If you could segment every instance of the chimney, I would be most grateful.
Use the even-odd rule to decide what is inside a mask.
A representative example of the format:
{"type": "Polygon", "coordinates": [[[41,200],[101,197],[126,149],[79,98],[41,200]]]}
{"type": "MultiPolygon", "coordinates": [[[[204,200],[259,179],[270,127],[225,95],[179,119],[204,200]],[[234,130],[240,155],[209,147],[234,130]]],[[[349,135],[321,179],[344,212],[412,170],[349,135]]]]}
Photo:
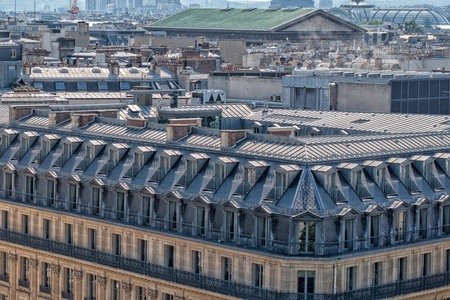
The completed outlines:
{"type": "Polygon", "coordinates": [[[23,64],[23,69],[22,67],[24,75],[31,75],[31,66],[30,64],[26,62],[26,63],[23,64]]]}
{"type": "Polygon", "coordinates": [[[20,120],[28,116],[32,115],[34,109],[47,109],[50,107],[48,106],[17,106],[13,107],[9,107],[9,121],[15,121],[20,120]]]}
{"type": "Polygon", "coordinates": [[[382,70],[383,64],[382,59],[378,57],[378,58],[375,59],[375,63],[374,68],[377,69],[382,70]]]}
{"type": "Polygon", "coordinates": [[[90,124],[90,123],[94,121],[97,114],[93,113],[88,113],[84,114],[73,114],[71,117],[71,121],[72,129],[76,129],[83,128],[90,124]]]}
{"type": "Polygon", "coordinates": [[[269,135],[283,136],[290,137],[294,137],[296,129],[293,127],[269,127],[268,129],[267,127],[269,135]]]}
{"type": "Polygon", "coordinates": [[[72,114],[68,111],[53,111],[49,112],[49,126],[55,126],[60,124],[70,119],[71,118],[70,114],[72,114]]]}
{"type": "Polygon", "coordinates": [[[169,123],[175,125],[191,125],[197,127],[202,127],[202,118],[183,118],[179,119],[169,119],[169,123]]]}
{"type": "Polygon", "coordinates": [[[240,141],[246,138],[248,132],[252,132],[252,130],[222,130],[220,131],[221,137],[221,149],[225,149],[233,147],[240,141]]]}
{"type": "Polygon", "coordinates": [[[127,127],[134,128],[145,128],[146,126],[146,120],[144,119],[134,118],[130,118],[128,119],[127,120],[127,127]]]}
{"type": "Polygon", "coordinates": [[[110,76],[111,75],[113,75],[118,76],[119,74],[119,64],[117,60],[115,61],[111,61],[109,65],[110,76]]]}
{"type": "Polygon", "coordinates": [[[187,136],[191,131],[191,127],[196,127],[192,125],[176,124],[166,124],[166,140],[169,142],[173,141],[177,141],[187,136]]]}

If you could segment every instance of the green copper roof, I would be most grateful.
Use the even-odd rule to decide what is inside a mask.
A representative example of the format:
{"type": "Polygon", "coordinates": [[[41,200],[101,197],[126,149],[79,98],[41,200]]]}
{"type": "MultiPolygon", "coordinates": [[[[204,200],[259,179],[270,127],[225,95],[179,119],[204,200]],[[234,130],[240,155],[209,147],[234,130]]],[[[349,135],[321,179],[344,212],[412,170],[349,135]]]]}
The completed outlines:
{"type": "Polygon", "coordinates": [[[255,30],[262,29],[269,29],[287,22],[314,10],[314,9],[269,9],[206,9],[197,8],[185,10],[149,25],[151,27],[164,27],[187,28],[212,28],[235,29],[251,29],[255,30]]]}

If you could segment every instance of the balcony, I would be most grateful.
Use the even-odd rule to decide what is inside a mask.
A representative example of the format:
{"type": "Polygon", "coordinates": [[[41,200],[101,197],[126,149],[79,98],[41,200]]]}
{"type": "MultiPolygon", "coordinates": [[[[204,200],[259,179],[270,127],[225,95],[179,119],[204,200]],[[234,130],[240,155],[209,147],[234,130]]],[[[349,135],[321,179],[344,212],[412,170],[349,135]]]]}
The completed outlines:
{"type": "Polygon", "coordinates": [[[19,279],[18,282],[18,284],[20,287],[29,288],[29,281],[27,280],[19,279]]]}
{"type": "Polygon", "coordinates": [[[71,292],[62,291],[61,294],[61,298],[66,299],[72,300],[73,298],[73,293],[71,292]]]}
{"type": "Polygon", "coordinates": [[[5,282],[9,282],[9,274],[0,274],[0,280],[5,282]]]}
{"type": "Polygon", "coordinates": [[[51,290],[50,286],[46,286],[40,285],[39,287],[39,291],[42,293],[51,294],[51,290]]]}
{"type": "MultiPolygon", "coordinates": [[[[417,278],[401,281],[350,291],[331,294],[302,294],[283,292],[259,288],[235,282],[228,281],[208,276],[167,267],[148,262],[113,254],[72,245],[73,244],[65,244],[65,247],[72,249],[67,256],[90,262],[160,279],[184,285],[238,298],[249,299],[265,299],[269,300],[284,299],[338,300],[343,299],[378,299],[387,298],[448,286],[450,283],[450,272],[445,272],[417,278]],[[95,252],[94,257],[91,252],[95,252]]],[[[48,252],[60,254],[52,250],[53,245],[62,243],[36,237],[15,232],[15,234],[23,236],[20,240],[27,241],[27,246],[36,249],[40,249],[42,243],[48,243],[48,252]],[[42,241],[37,243],[40,238],[42,241]]],[[[8,242],[12,242],[9,237],[14,235],[12,231],[1,229],[0,240],[8,242]]],[[[65,299],[73,299],[73,294],[68,292],[62,292],[61,297],[65,299]]],[[[29,288],[29,281],[19,279],[19,286],[29,288]]],[[[45,287],[40,286],[40,291],[46,290],[45,287]]]]}
{"type": "MultiPolygon", "coordinates": [[[[430,227],[421,230],[403,231],[401,235],[394,233],[377,237],[378,243],[374,243],[374,238],[368,237],[357,239],[353,241],[340,241],[308,243],[308,249],[304,250],[304,245],[298,242],[256,237],[255,235],[244,235],[238,227],[228,233],[224,228],[215,228],[207,227],[201,228],[200,236],[195,224],[172,221],[151,216],[143,216],[139,213],[131,213],[127,211],[120,211],[110,208],[101,208],[84,203],[71,203],[66,199],[35,196],[35,201],[26,205],[39,207],[46,206],[53,210],[73,213],[79,215],[89,215],[99,219],[135,226],[139,228],[145,227],[164,232],[170,231],[174,234],[187,236],[231,246],[291,256],[329,257],[355,251],[359,252],[379,248],[393,247],[402,244],[411,244],[425,240],[432,240],[450,236],[450,225],[430,227]],[[98,214],[92,215],[92,211],[98,211],[98,214]],[[347,247],[350,243],[354,248],[347,247]],[[47,206],[53,201],[53,205],[47,206]]],[[[63,255],[74,255],[72,251],[73,247],[54,241],[50,243],[47,240],[14,232],[0,232],[0,235],[7,234],[11,242],[22,245],[34,244],[36,248],[47,251],[51,249],[63,255]]],[[[24,193],[14,192],[7,201],[23,203],[24,193]]],[[[0,194],[8,191],[0,189],[0,194]]],[[[343,195],[339,190],[338,195],[343,195]]]]}

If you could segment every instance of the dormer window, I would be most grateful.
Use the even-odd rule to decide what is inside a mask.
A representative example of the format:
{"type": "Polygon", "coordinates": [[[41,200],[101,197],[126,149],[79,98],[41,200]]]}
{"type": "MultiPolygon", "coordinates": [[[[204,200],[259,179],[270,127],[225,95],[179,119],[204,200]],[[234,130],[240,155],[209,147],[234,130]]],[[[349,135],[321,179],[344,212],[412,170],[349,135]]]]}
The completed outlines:
{"type": "Polygon", "coordinates": [[[275,199],[280,199],[292,183],[297,175],[301,172],[301,168],[296,165],[282,165],[275,168],[274,167],[275,177],[275,199]]]}
{"type": "Polygon", "coordinates": [[[315,250],[315,245],[316,227],[316,223],[314,222],[299,222],[299,251],[302,252],[314,252],[315,250]]]}
{"type": "Polygon", "coordinates": [[[64,164],[73,153],[73,148],[71,143],[63,143],[63,158],[64,164]]]}
{"type": "Polygon", "coordinates": [[[112,162],[114,165],[118,163],[119,159],[119,151],[116,149],[109,149],[108,156],[108,161],[112,162]]]}
{"type": "Polygon", "coordinates": [[[145,163],[144,155],[145,154],[141,153],[134,152],[133,157],[133,165],[139,167],[137,168],[141,169],[145,163]]]}
{"type": "Polygon", "coordinates": [[[95,158],[95,152],[94,147],[88,146],[86,146],[85,153],[85,158],[92,160],[95,158]]]}
{"type": "Polygon", "coordinates": [[[186,182],[190,183],[194,177],[197,173],[198,172],[197,167],[197,161],[195,160],[186,160],[186,182]]]}
{"type": "Polygon", "coordinates": [[[152,178],[152,182],[153,181],[161,182],[167,174],[172,168],[179,159],[181,156],[181,152],[173,150],[164,150],[159,153],[159,168],[152,178]]]}
{"type": "Polygon", "coordinates": [[[217,189],[223,182],[227,175],[225,165],[219,164],[215,164],[214,169],[215,188],[217,189]]]}
{"type": "Polygon", "coordinates": [[[133,178],[136,176],[136,175],[142,168],[150,159],[152,157],[156,150],[154,148],[146,146],[138,146],[140,147],[136,147],[133,151],[133,162],[132,166],[128,171],[126,175],[127,176],[133,178]]]}

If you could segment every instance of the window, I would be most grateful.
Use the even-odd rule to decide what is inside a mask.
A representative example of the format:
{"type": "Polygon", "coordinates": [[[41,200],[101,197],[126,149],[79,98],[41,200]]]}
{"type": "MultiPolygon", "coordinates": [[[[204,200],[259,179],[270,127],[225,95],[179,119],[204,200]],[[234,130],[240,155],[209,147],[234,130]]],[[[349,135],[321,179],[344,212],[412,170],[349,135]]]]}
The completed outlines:
{"type": "Polygon", "coordinates": [[[137,286],[136,289],[136,300],[144,300],[148,299],[146,297],[146,291],[144,287],[137,286]]]}
{"type": "Polygon", "coordinates": [[[88,248],[94,250],[96,249],[96,230],[91,228],[88,228],[88,248]]]}
{"type": "Polygon", "coordinates": [[[71,209],[72,210],[77,210],[78,208],[78,201],[77,188],[77,184],[71,183],[69,183],[69,191],[68,189],[69,195],[69,206],[71,209]]]}
{"type": "Polygon", "coordinates": [[[275,187],[275,189],[276,199],[280,199],[288,187],[288,174],[286,173],[276,172],[275,187]]]}
{"type": "Polygon", "coordinates": [[[65,242],[68,244],[72,244],[73,242],[73,228],[72,224],[65,224],[65,242]]]}
{"type": "Polygon", "coordinates": [[[164,249],[165,265],[167,267],[173,268],[174,266],[174,246],[169,245],[165,245],[164,249]]]}
{"type": "Polygon", "coordinates": [[[445,271],[448,272],[450,272],[450,249],[447,249],[446,252],[446,267],[445,271]]]}
{"type": "Polygon", "coordinates": [[[86,290],[86,299],[92,300],[97,298],[96,297],[97,293],[96,292],[96,276],[92,274],[87,274],[87,280],[86,285],[87,283],[86,290]]]}
{"type": "Polygon", "coordinates": [[[25,195],[26,201],[30,201],[31,203],[34,199],[34,193],[35,189],[34,184],[34,177],[30,176],[25,176],[25,195]]]}
{"type": "Polygon", "coordinates": [[[117,192],[117,200],[116,198],[117,204],[117,219],[122,220],[125,218],[125,193],[123,192],[117,192]]]}
{"type": "Polygon", "coordinates": [[[149,197],[143,197],[142,200],[142,210],[143,224],[148,224],[150,223],[151,211],[151,206],[150,208],[151,202],[149,197]]]}
{"type": "Polygon", "coordinates": [[[51,280],[50,273],[51,275],[50,268],[50,264],[45,262],[44,261],[41,265],[41,286],[45,288],[50,288],[51,280]]]}
{"type": "Polygon", "coordinates": [[[405,257],[403,257],[398,259],[398,275],[397,277],[398,281],[401,281],[406,279],[407,263],[407,258],[405,257]]]}
{"type": "Polygon", "coordinates": [[[113,254],[117,255],[121,255],[121,235],[117,234],[112,234],[112,244],[113,254]]]}
{"type": "Polygon", "coordinates": [[[243,180],[245,184],[247,189],[244,190],[244,194],[248,193],[251,188],[253,187],[256,182],[256,170],[253,168],[244,168],[244,178],[243,180]]]}
{"type": "Polygon", "coordinates": [[[430,275],[430,266],[431,262],[430,258],[431,254],[430,253],[426,253],[422,255],[422,276],[424,277],[430,275]]]}
{"type": "Polygon", "coordinates": [[[9,173],[6,173],[5,182],[6,196],[8,197],[12,197],[14,190],[13,178],[13,174],[9,173]]]}
{"type": "Polygon", "coordinates": [[[375,215],[370,217],[370,240],[370,244],[375,247],[379,245],[380,233],[380,215],[375,215]]]}
{"type": "Polygon", "coordinates": [[[56,182],[53,180],[47,180],[47,201],[48,205],[54,206],[55,204],[55,200],[56,196],[55,189],[56,182]]]}
{"type": "Polygon", "coordinates": [[[381,284],[381,280],[382,264],[381,262],[377,262],[373,264],[373,270],[372,279],[373,277],[372,284],[373,286],[377,286],[381,284]]]}
{"type": "Polygon", "coordinates": [[[130,89],[130,85],[129,82],[121,82],[120,85],[120,89],[123,90],[128,90],[130,89]]]}
{"type": "Polygon", "coordinates": [[[48,140],[42,140],[41,143],[41,153],[42,155],[41,160],[49,153],[50,149],[50,141],[48,140]]]}
{"type": "Polygon", "coordinates": [[[9,275],[9,266],[8,253],[6,252],[0,252],[0,275],[2,275],[4,277],[9,275]]]}
{"type": "Polygon", "coordinates": [[[108,159],[111,163],[112,161],[114,165],[118,163],[119,159],[119,151],[115,149],[109,149],[108,155],[108,159]]]}
{"type": "Polygon", "coordinates": [[[7,230],[8,228],[9,230],[9,215],[8,211],[4,210],[2,210],[2,228],[7,230]]]}
{"type": "Polygon", "coordinates": [[[113,280],[111,280],[111,300],[120,300],[120,285],[119,281],[113,280]]]}
{"type": "Polygon", "coordinates": [[[232,263],[231,258],[226,257],[222,257],[221,260],[221,268],[222,272],[221,273],[222,275],[222,279],[226,281],[231,281],[232,277],[232,263]]]}
{"type": "Polygon", "coordinates": [[[315,250],[315,223],[313,222],[299,222],[299,251],[302,252],[314,252],[315,250]]]}
{"type": "Polygon", "coordinates": [[[256,287],[261,288],[263,287],[264,279],[264,272],[263,265],[259,264],[253,264],[253,285],[256,287]]]}
{"type": "Polygon", "coordinates": [[[33,86],[38,89],[43,90],[43,82],[35,82],[34,81],[33,86]]]}
{"type": "Polygon", "coordinates": [[[202,260],[201,259],[201,253],[198,251],[192,251],[192,272],[196,274],[201,274],[201,268],[202,270],[201,264],[202,260]]]}
{"type": "Polygon", "coordinates": [[[235,238],[235,212],[231,211],[226,211],[226,237],[227,241],[233,241],[235,238]]]}
{"type": "Polygon", "coordinates": [[[27,215],[22,215],[22,233],[25,234],[29,234],[29,216],[27,215]]]}
{"type": "Polygon", "coordinates": [[[147,241],[145,240],[138,239],[138,254],[139,260],[143,261],[147,261],[147,253],[148,249],[147,245],[147,241]]]}
{"type": "Polygon", "coordinates": [[[186,185],[188,185],[193,179],[197,173],[197,161],[193,160],[187,160],[186,163],[186,185]]]}
{"type": "Polygon", "coordinates": [[[198,208],[197,206],[197,235],[205,235],[206,233],[206,227],[207,221],[206,208],[204,207],[199,206],[198,208]]]}
{"type": "Polygon", "coordinates": [[[174,300],[174,296],[170,294],[163,293],[162,298],[164,300],[174,300]]]}
{"type": "Polygon", "coordinates": [[[87,158],[89,160],[93,160],[95,157],[95,151],[94,147],[88,146],[86,146],[85,151],[85,158],[87,158]]]}
{"type": "Polygon", "coordinates": [[[29,262],[28,258],[22,257],[21,256],[20,263],[20,279],[25,282],[28,282],[29,280],[29,262]]]}
{"type": "Polygon", "coordinates": [[[450,233],[450,205],[447,205],[443,206],[443,215],[442,228],[442,232],[447,234],[450,233]]]}
{"type": "Polygon", "coordinates": [[[351,291],[355,289],[356,287],[356,267],[348,267],[347,270],[347,284],[346,289],[347,291],[351,291]]]}
{"type": "Polygon", "coordinates": [[[16,58],[17,54],[17,53],[16,49],[11,49],[11,58],[16,58]]]}
{"type": "Polygon", "coordinates": [[[395,237],[395,241],[403,241],[405,240],[406,220],[406,212],[404,211],[400,212],[397,212],[395,215],[395,237]]]}
{"type": "Polygon", "coordinates": [[[63,160],[62,165],[65,164],[72,154],[72,144],[70,143],[63,143],[63,160]]]}
{"type": "Polygon", "coordinates": [[[92,195],[93,193],[92,200],[92,209],[93,215],[99,215],[100,213],[100,204],[101,192],[100,188],[94,187],[92,189],[92,195]]]}
{"type": "Polygon", "coordinates": [[[313,294],[315,290],[315,271],[298,271],[297,288],[297,292],[301,294],[313,294]]]}
{"type": "Polygon", "coordinates": [[[159,159],[160,166],[161,176],[160,180],[161,179],[166,175],[170,168],[170,158],[168,157],[160,156],[160,161],[159,159]]]}
{"type": "Polygon", "coordinates": [[[108,90],[108,86],[107,82],[98,82],[98,89],[101,90],[108,90]]]}
{"type": "Polygon", "coordinates": [[[56,90],[65,90],[65,83],[63,82],[55,82],[55,86],[56,90]]]}
{"type": "Polygon", "coordinates": [[[77,90],[80,91],[85,91],[87,90],[87,86],[86,82],[77,82],[77,90]]]}
{"type": "Polygon", "coordinates": [[[419,238],[426,238],[427,236],[427,208],[421,208],[423,209],[419,209],[419,234],[418,232],[419,238]]]}
{"type": "Polygon", "coordinates": [[[353,241],[354,237],[353,233],[354,221],[353,219],[346,219],[344,222],[344,249],[349,250],[353,250],[353,241]]]}
{"type": "Polygon", "coordinates": [[[173,230],[177,229],[177,203],[173,201],[169,201],[169,229],[173,230]]]}
{"type": "Polygon", "coordinates": [[[258,246],[262,246],[262,247],[266,246],[266,240],[268,237],[268,218],[266,217],[257,216],[256,221],[257,244],[258,246]]]}
{"type": "Polygon", "coordinates": [[[145,158],[143,153],[137,153],[135,152],[134,154],[133,165],[138,166],[139,169],[141,169],[145,163],[145,158]]]}
{"type": "Polygon", "coordinates": [[[225,165],[219,164],[215,164],[215,177],[214,175],[215,181],[215,189],[217,189],[223,182],[226,177],[226,170],[225,165]]]}
{"type": "Polygon", "coordinates": [[[46,239],[50,239],[50,220],[48,219],[43,219],[43,238],[46,239]]]}

